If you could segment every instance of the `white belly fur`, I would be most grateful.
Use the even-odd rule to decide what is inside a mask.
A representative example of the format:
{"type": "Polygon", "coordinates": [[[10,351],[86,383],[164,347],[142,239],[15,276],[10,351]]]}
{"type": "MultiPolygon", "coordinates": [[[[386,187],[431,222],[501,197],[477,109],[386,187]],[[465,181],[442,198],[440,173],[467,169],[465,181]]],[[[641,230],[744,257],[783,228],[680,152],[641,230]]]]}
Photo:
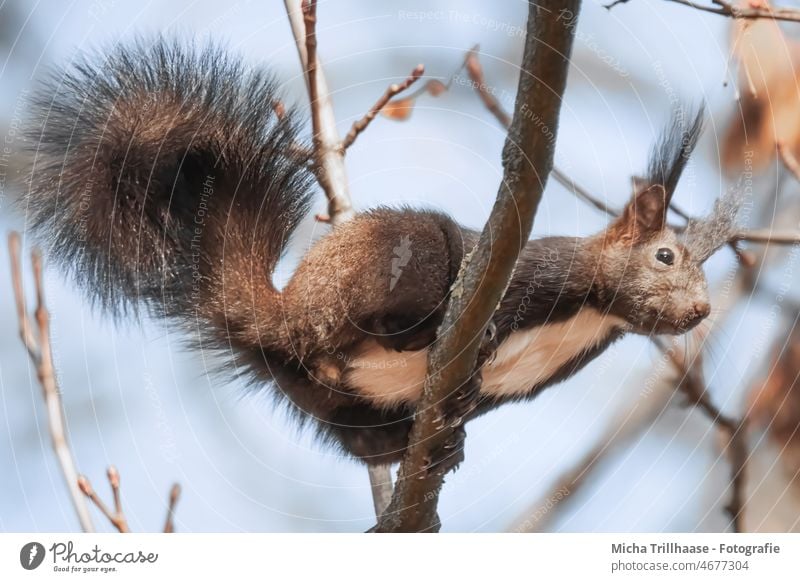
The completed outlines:
{"type": "MultiPolygon", "coordinates": [[[[550,377],[562,366],[574,357],[604,340],[614,328],[624,326],[624,320],[614,316],[604,316],[594,309],[585,307],[569,320],[514,332],[501,344],[492,363],[484,368],[481,394],[500,396],[523,395],[535,386],[550,377]]],[[[348,363],[343,380],[362,395],[373,399],[375,405],[389,407],[400,403],[417,401],[421,394],[427,366],[427,350],[400,352],[386,349],[371,339],[362,344],[348,363]]]]}

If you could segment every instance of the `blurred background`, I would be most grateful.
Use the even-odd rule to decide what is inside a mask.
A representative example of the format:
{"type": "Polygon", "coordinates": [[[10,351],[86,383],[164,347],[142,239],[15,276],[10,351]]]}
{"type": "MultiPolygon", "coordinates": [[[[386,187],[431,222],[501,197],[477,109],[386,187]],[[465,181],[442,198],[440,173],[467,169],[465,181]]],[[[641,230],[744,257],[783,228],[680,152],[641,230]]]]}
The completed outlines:
{"type": "MultiPolygon", "coordinates": [[[[101,496],[111,500],[103,472],[109,463],[119,467],[126,515],[134,532],[161,529],[172,482],[184,487],[175,522],[177,531],[362,531],[375,523],[366,468],[321,446],[270,405],[271,398],[215,376],[207,354],[185,351],[181,335],[154,322],[116,321],[94,309],[56,269],[45,270],[55,362],[78,471],[89,476],[101,496]]],[[[529,403],[506,406],[469,424],[465,464],[446,480],[439,511],[445,531],[724,531],[728,526],[729,466],[719,430],[675,389],[678,374],[659,367],[660,353],[646,338],[628,337],[570,380],[529,403]]],[[[737,107],[739,76],[731,48],[732,20],[658,0],[634,0],[608,11],[596,0],[585,0],[577,29],[573,59],[558,135],[557,164],[577,182],[615,208],[630,196],[630,178],[644,170],[649,147],[677,104],[706,102],[711,115],[704,135],[674,201],[691,214],[706,214],[729,185],[720,168],[720,147],[737,107]]],[[[10,1],[0,3],[0,132],[11,155],[0,159],[0,232],[25,231],[26,209],[16,205],[27,103],[37,79],[81,54],[137,37],[161,34],[221,42],[256,66],[268,66],[285,86],[286,102],[307,110],[303,78],[282,2],[187,0],[124,2],[116,0],[10,1]]],[[[711,333],[702,365],[712,401],[729,417],[749,417],[745,529],[783,531],[800,528],[800,493],[794,479],[799,461],[792,455],[800,409],[793,391],[800,359],[793,329],[799,298],[795,248],[779,247],[765,254],[753,245],[758,260],[742,297],[720,303],[724,320],[711,333]]],[[[320,1],[318,38],[343,135],[389,85],[402,79],[419,63],[426,64],[426,76],[447,82],[476,43],[488,84],[508,112],[512,109],[524,36],[526,1],[320,1]]],[[[444,209],[465,225],[480,228],[488,216],[501,175],[500,154],[505,134],[461,74],[444,95],[420,95],[408,120],[377,119],[348,152],[347,163],[356,208],[402,203],[444,209]]],[[[77,531],[78,525],[51,447],[40,388],[18,336],[7,258],[0,256],[0,531],[77,531]]],[[[798,229],[798,181],[773,156],[752,176],[752,205],[745,227],[798,229]]],[[[551,179],[534,224],[534,235],[585,235],[603,228],[607,218],[551,179]]],[[[737,275],[734,253],[724,248],[705,265],[714,293],[737,275]]],[[[296,237],[296,249],[282,264],[276,278],[286,280],[302,248],[329,228],[309,219],[296,237]]],[[[786,25],[778,43],[790,62],[797,23],[786,25]]],[[[97,513],[94,521],[102,531],[111,527],[97,513]]]]}

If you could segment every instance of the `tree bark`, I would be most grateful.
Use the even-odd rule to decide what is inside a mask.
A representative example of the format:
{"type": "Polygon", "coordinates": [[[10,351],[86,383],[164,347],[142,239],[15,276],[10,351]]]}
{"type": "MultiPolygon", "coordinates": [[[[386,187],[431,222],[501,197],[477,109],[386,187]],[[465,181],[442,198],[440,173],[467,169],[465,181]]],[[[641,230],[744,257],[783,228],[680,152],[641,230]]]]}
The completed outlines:
{"type": "Polygon", "coordinates": [[[529,5],[525,45],[513,119],[502,153],[504,174],[493,210],[476,247],[465,259],[454,285],[437,341],[428,358],[428,375],[411,434],[409,446],[400,468],[392,501],[373,530],[379,532],[407,532],[438,531],[440,526],[437,511],[439,493],[444,480],[442,474],[426,469],[432,453],[452,435],[453,427],[441,427],[445,402],[451,395],[468,381],[474,370],[480,346],[487,327],[509,283],[520,251],[528,240],[537,208],[553,163],[558,118],[566,82],[580,0],[539,0],[529,5]]]}

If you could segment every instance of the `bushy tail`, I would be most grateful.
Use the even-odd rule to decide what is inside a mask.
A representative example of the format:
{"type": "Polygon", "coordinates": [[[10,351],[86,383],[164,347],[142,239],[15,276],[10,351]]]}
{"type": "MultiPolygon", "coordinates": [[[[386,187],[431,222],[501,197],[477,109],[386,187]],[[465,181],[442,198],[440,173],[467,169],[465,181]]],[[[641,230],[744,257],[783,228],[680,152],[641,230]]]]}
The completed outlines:
{"type": "Polygon", "coordinates": [[[308,162],[297,142],[297,123],[291,113],[281,117],[275,114],[276,86],[269,76],[252,71],[217,48],[196,49],[161,40],[151,44],[139,43],[116,49],[106,58],[87,59],[51,77],[38,94],[33,107],[39,123],[30,139],[33,147],[31,181],[25,201],[33,229],[46,240],[51,251],[101,304],[116,311],[141,303],[160,315],[201,318],[235,334],[253,335],[260,312],[274,308],[276,293],[270,278],[288,237],[308,211],[311,196],[308,162]]]}

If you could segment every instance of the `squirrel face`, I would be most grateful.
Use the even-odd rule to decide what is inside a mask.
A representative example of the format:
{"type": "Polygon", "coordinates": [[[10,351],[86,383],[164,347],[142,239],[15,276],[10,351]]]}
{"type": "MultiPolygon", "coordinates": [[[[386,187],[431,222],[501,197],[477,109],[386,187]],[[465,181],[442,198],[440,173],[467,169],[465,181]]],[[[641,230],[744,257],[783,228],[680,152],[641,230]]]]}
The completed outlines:
{"type": "Polygon", "coordinates": [[[636,194],[622,214],[599,238],[602,247],[599,280],[600,293],[615,315],[622,317],[629,324],[631,332],[643,334],[681,334],[695,327],[710,313],[710,307],[706,279],[701,267],[701,263],[681,241],[677,233],[666,225],[667,197],[662,185],[653,185],[636,194]]]}

